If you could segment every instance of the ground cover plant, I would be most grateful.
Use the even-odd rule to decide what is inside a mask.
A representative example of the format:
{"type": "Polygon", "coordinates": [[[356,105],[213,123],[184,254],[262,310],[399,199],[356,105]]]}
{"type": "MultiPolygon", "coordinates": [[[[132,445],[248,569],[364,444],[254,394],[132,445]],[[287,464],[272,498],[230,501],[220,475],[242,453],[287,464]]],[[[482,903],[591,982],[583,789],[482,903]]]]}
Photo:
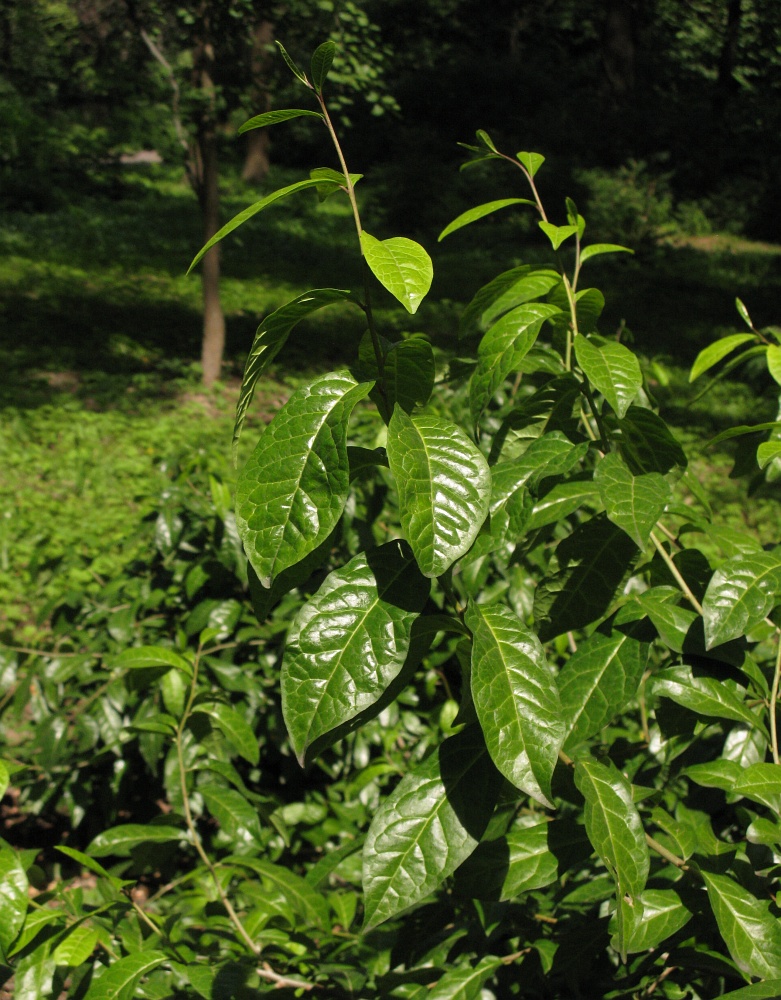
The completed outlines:
{"type": "MultiPolygon", "coordinates": [[[[268,424],[239,472],[234,515],[228,486],[185,452],[149,515],[157,550],[76,604],[61,599],[50,613],[57,647],[29,674],[12,649],[5,655],[5,726],[22,835],[0,852],[5,888],[0,946],[15,975],[14,995],[202,997],[317,994],[373,997],[776,996],[781,978],[781,937],[773,895],[779,838],[777,703],[781,657],[774,615],[781,561],[752,534],[722,529],[677,440],[653,406],[637,356],[619,339],[597,333],[604,297],[582,281],[598,258],[624,248],[591,242],[574,202],[566,202],[558,226],[537,193],[539,154],[505,154],[481,131],[469,160],[515,169],[522,192],[466,212],[441,233],[452,242],[491,214],[521,206],[551,243],[547,265],[516,263],[480,289],[462,314],[459,356],[443,368],[426,337],[397,323],[378,323],[375,279],[416,318],[432,278],[429,254],[408,237],[376,238],[366,233],[336,136],[341,172],[325,168],[285,188],[345,198],[352,209],[366,280],[360,293],[337,287],[304,292],[266,317],[257,332],[242,382],[233,440],[247,451],[244,423],[256,385],[304,314],[337,301],[351,305],[369,329],[348,354],[350,366],[304,378],[268,424]],[[20,843],[54,802],[70,819],[52,832],[60,869],[38,866],[39,850],[20,843]],[[208,487],[185,491],[189,476],[208,487]]],[[[702,378],[741,348],[778,380],[778,335],[756,327],[741,305],[746,328],[701,351],[691,375],[702,378]]],[[[320,47],[307,74],[290,66],[314,99],[312,109],[260,115],[251,128],[313,114],[329,125],[323,89],[333,48],[320,47]]],[[[777,425],[771,418],[736,430],[758,436],[753,475],[774,475],[777,425]]],[[[223,229],[220,239],[280,197],[275,191],[223,229]]]]}

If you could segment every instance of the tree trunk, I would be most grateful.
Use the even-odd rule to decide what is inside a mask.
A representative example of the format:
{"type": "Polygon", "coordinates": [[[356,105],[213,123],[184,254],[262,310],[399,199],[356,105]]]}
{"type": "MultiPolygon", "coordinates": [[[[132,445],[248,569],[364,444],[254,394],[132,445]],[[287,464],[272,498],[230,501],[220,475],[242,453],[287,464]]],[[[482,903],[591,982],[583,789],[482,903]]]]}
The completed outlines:
{"type": "Polygon", "coordinates": [[[602,58],[606,76],[612,92],[620,97],[634,89],[635,75],[634,12],[629,0],[607,0],[605,19],[602,38],[602,58]]]}
{"type": "Polygon", "coordinates": [[[742,14],[741,0],[728,0],[727,25],[718,65],[718,74],[714,99],[714,110],[717,116],[722,117],[731,98],[737,88],[737,83],[733,74],[739,40],[742,14]]]}
{"type": "MultiPolygon", "coordinates": [[[[220,248],[217,244],[204,257],[201,264],[203,303],[202,370],[204,383],[208,388],[220,377],[225,343],[225,321],[220,299],[219,281],[220,277],[220,248]]],[[[219,173],[216,140],[213,129],[203,136],[200,142],[202,170],[202,210],[204,243],[212,238],[220,227],[219,173]]]]}
{"type": "MultiPolygon", "coordinates": [[[[254,26],[252,34],[252,56],[251,60],[252,82],[251,98],[253,107],[252,115],[264,113],[271,109],[271,99],[268,83],[274,30],[272,22],[263,19],[254,26]]],[[[246,182],[258,184],[262,182],[267,175],[270,167],[268,129],[257,129],[247,133],[247,150],[241,178],[246,182]]]]}

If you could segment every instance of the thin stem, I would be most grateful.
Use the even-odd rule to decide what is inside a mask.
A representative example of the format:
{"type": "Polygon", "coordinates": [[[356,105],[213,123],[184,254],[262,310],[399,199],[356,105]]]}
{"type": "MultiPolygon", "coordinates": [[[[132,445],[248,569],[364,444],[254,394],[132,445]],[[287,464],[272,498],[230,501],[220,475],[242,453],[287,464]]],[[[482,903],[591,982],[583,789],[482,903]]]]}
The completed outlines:
{"type": "Polygon", "coordinates": [[[771,746],[774,763],[777,765],[780,764],[776,712],[779,689],[779,683],[781,679],[781,630],[777,630],[778,648],[772,685],[769,704],[770,718],[771,746]]]}
{"type": "Polygon", "coordinates": [[[670,863],[674,865],[683,871],[691,871],[690,866],[682,859],[678,857],[670,851],[648,834],[646,833],[645,837],[647,845],[658,854],[670,863]]]}
{"type": "Polygon", "coordinates": [[[255,970],[260,977],[276,984],[278,988],[284,988],[301,989],[308,991],[314,989],[315,984],[300,980],[289,978],[276,972],[265,962],[262,967],[255,970]]]}
{"type": "Polygon", "coordinates": [[[698,613],[698,614],[703,615],[703,608],[680,573],[672,558],[653,532],[651,532],[650,538],[658,552],[666,564],[681,590],[698,613]]]}

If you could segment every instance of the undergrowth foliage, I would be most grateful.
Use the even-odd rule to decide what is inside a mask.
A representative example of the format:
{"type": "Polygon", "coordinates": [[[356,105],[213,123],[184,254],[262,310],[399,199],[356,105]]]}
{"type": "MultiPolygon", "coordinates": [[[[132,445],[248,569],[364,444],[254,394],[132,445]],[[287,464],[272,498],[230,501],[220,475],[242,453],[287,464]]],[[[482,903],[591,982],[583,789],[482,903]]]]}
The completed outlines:
{"type": "MultiPolygon", "coordinates": [[[[482,997],[771,997],[781,995],[781,927],[774,897],[781,841],[781,775],[777,715],[781,652],[775,614],[781,587],[781,551],[714,525],[708,497],[687,468],[687,456],[653,405],[634,351],[597,329],[605,298],[585,283],[595,258],[627,248],[586,241],[586,223],[569,199],[560,225],[548,215],[536,185],[545,158],[533,152],[505,153],[481,130],[465,164],[512,165],[524,193],[478,206],[449,223],[440,240],[495,212],[515,207],[534,213],[551,252],[549,266],[515,265],[478,290],[461,317],[459,355],[444,371],[427,338],[416,331],[393,342],[378,329],[372,305],[382,286],[412,316],[429,291],[434,271],[427,251],[407,237],[380,239],[363,230],[355,188],[323,95],[335,47],[327,42],[314,53],[309,74],[280,52],[317,107],[260,114],[243,131],[310,116],[330,133],[339,164],[266,196],[229,222],[197,256],[275,201],[304,190],[350,200],[363,288],[311,290],[263,319],[248,357],[235,423],[236,448],[256,384],[301,319],[338,300],[362,310],[367,327],[350,368],[317,375],[297,388],[264,430],[238,478],[233,515],[226,486],[213,478],[211,514],[189,520],[160,511],[158,577],[135,587],[135,620],[156,610],[157,642],[140,626],[118,655],[105,648],[55,657],[39,676],[32,709],[21,684],[11,703],[40,722],[40,731],[0,773],[31,804],[58,797],[75,817],[52,882],[36,867],[36,851],[1,849],[0,945],[22,1000],[39,996],[213,998],[303,994],[440,1000],[482,997]],[[53,706],[74,674],[92,670],[97,656],[105,678],[64,717],[53,706]],[[69,745],[79,739],[92,754],[80,778],[70,767],[69,745]],[[182,594],[200,601],[183,619],[172,612],[182,594]],[[242,597],[248,586],[257,623],[242,597]]],[[[765,356],[771,376],[781,383],[779,331],[757,330],[740,302],[749,331],[714,343],[696,359],[694,379],[737,351],[765,356]]],[[[763,434],[751,472],[772,475],[781,457],[779,422],[727,432],[763,434]]]]}

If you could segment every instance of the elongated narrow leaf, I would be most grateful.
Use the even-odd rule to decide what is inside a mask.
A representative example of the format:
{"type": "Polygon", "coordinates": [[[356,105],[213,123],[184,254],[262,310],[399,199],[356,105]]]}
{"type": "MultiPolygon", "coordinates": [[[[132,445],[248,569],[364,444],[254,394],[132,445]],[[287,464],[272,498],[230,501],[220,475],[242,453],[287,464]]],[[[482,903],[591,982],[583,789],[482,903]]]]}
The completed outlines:
{"type": "Polygon", "coordinates": [[[277,40],[276,44],[285,62],[296,77],[309,88],[310,85],[304,73],[300,70],[291,57],[287,52],[282,43],[277,40]]]}
{"type": "MultiPolygon", "coordinates": [[[[637,899],[628,904],[623,900],[619,900],[623,917],[623,947],[628,954],[645,952],[655,948],[687,924],[692,916],[692,912],[683,902],[680,895],[673,889],[645,889],[637,899]]],[[[611,930],[616,929],[617,922],[614,918],[610,926],[611,930]]],[[[612,943],[618,950],[619,944],[617,936],[612,943]]]]}
{"type": "Polygon", "coordinates": [[[642,375],[639,363],[635,355],[623,345],[616,342],[607,342],[598,345],[584,336],[576,336],[574,344],[578,363],[592,386],[603,395],[619,418],[623,418],[642,386],[642,375]]]}
{"type": "Polygon", "coordinates": [[[736,425],[721,432],[708,441],[706,447],[711,447],[724,441],[733,439],[737,437],[749,435],[767,431],[772,431],[776,432],[781,430],[781,422],[777,421],[769,421],[753,425],[736,425]]]}
{"type": "Polygon", "coordinates": [[[737,779],[732,789],[736,795],[743,795],[750,799],[762,803],[778,814],[781,809],[781,766],[774,763],[758,762],[742,770],[737,779]]]}
{"type": "Polygon", "coordinates": [[[680,591],[674,592],[674,598],[660,594],[663,588],[657,587],[635,597],[648,616],[665,644],[678,653],[683,651],[684,643],[693,623],[698,616],[691,608],[682,606],[676,603],[680,595],[680,591]]]}
{"type": "Polygon", "coordinates": [[[396,540],[354,557],[346,566],[330,574],[315,595],[301,609],[289,630],[281,676],[283,713],[294,752],[303,764],[307,748],[323,735],[338,728],[376,702],[403,667],[409,651],[413,623],[426,603],[431,583],[420,574],[410,547],[396,540]]]}
{"type": "MultiPolygon", "coordinates": [[[[561,431],[553,431],[533,440],[524,453],[517,458],[499,463],[491,469],[492,478],[491,513],[522,485],[527,485],[532,489],[538,486],[546,477],[562,475],[568,472],[584,458],[589,446],[587,441],[575,446],[561,431]]],[[[594,490],[589,495],[594,496],[594,490]]]]}
{"type": "Polygon", "coordinates": [[[511,205],[521,204],[534,205],[534,202],[524,198],[508,198],[484,203],[461,214],[444,228],[438,237],[438,241],[442,241],[448,235],[486,216],[511,205]]]}
{"type": "Polygon", "coordinates": [[[261,858],[233,855],[223,859],[223,864],[233,864],[253,872],[279,889],[296,912],[313,926],[326,927],[328,919],[328,908],[325,898],[303,878],[284,867],[261,858]]]}
{"type": "Polygon", "coordinates": [[[514,829],[501,838],[480,843],[474,852],[457,871],[455,877],[455,890],[458,895],[471,898],[506,901],[514,898],[521,894],[550,884],[558,878],[558,860],[549,848],[548,837],[551,825],[546,822],[529,827],[514,829]]]}
{"type": "Polygon", "coordinates": [[[372,272],[380,282],[411,314],[415,313],[428,292],[433,278],[433,265],[429,256],[421,245],[402,236],[380,241],[365,231],[361,233],[361,245],[366,262],[372,272]]]}
{"type": "Polygon", "coordinates": [[[388,429],[387,451],[390,467],[397,485],[401,523],[419,566],[425,577],[439,576],[470,548],[488,514],[491,484],[490,471],[483,455],[458,426],[436,415],[425,413],[407,414],[397,404],[388,429]]]}
{"type": "Polygon", "coordinates": [[[478,290],[462,314],[460,320],[460,334],[467,332],[473,324],[478,324],[481,329],[487,329],[491,324],[485,322],[482,318],[485,311],[532,272],[532,268],[528,265],[520,265],[500,274],[478,290]]]}
{"type": "Polygon", "coordinates": [[[689,666],[681,665],[659,671],[653,675],[653,692],[659,696],[666,697],[698,714],[739,721],[753,727],[761,727],[761,721],[742,700],[729,687],[713,678],[705,676],[693,676],[689,666]]]}
{"type": "Polygon", "coordinates": [[[528,530],[535,530],[548,524],[556,523],[567,517],[584,505],[590,505],[597,508],[601,507],[601,498],[596,484],[588,473],[583,473],[562,482],[557,483],[536,502],[528,526],[528,530]]]}
{"type": "Polygon", "coordinates": [[[0,759],[0,799],[2,799],[5,795],[10,783],[10,775],[6,764],[0,759]]]}
{"type": "Polygon", "coordinates": [[[645,887],[650,865],[648,849],[640,816],[633,802],[630,784],[613,764],[581,759],[574,764],[575,783],[585,800],[585,821],[587,834],[595,850],[616,882],[619,896],[627,895],[634,899],[638,898],[645,887]]]}
{"type": "Polygon", "coordinates": [[[242,430],[258,379],[271,363],[284,345],[292,329],[304,318],[313,312],[335,302],[353,298],[348,290],[325,288],[306,292],[281,307],[263,319],[256,332],[245,366],[234,425],[232,447],[235,459],[242,430]]]}
{"type": "Polygon", "coordinates": [[[23,926],[28,904],[28,880],[18,854],[9,846],[1,846],[0,851],[0,958],[4,957],[23,926]]]}
{"type": "Polygon", "coordinates": [[[432,989],[426,992],[426,1000],[478,1000],[481,994],[482,987],[489,978],[502,964],[502,959],[492,956],[485,956],[473,966],[462,966],[448,970],[441,978],[432,989]]]}
{"type": "Polygon", "coordinates": [[[54,960],[59,965],[78,967],[84,964],[91,956],[98,942],[99,936],[97,931],[82,924],[77,926],[58,944],[53,953],[54,960]]]}
{"type": "Polygon", "coordinates": [[[613,453],[605,456],[599,463],[594,474],[594,481],[598,488],[609,519],[628,534],[642,551],[648,545],[650,534],[672,497],[670,485],[661,474],[653,472],[635,477],[619,455],[613,453]]]}
{"type": "Polygon", "coordinates": [[[727,792],[732,793],[735,786],[741,777],[742,767],[734,760],[719,759],[714,761],[693,765],[683,769],[681,773],[697,784],[706,787],[715,787],[727,792]]]}
{"type": "Polygon", "coordinates": [[[307,179],[299,181],[273,192],[242,211],[235,216],[218,231],[198,252],[188,268],[188,274],[201,260],[210,249],[232,232],[259,212],[277,201],[297,192],[323,184],[322,180],[307,179]]]}
{"type": "Polygon", "coordinates": [[[323,114],[309,110],[299,109],[286,109],[267,112],[253,117],[240,126],[238,130],[238,134],[242,134],[255,129],[265,127],[299,117],[313,117],[323,121],[323,114]]]}
{"type": "Polygon", "coordinates": [[[753,334],[736,334],[724,337],[700,351],[696,358],[689,375],[690,384],[715,365],[739,346],[747,342],[757,340],[753,334]]]}
{"type": "MultiPolygon", "coordinates": [[[[501,294],[492,301],[482,312],[479,317],[479,324],[482,329],[487,330],[506,313],[527,302],[531,302],[548,294],[556,286],[561,285],[561,276],[555,271],[548,269],[534,269],[514,282],[501,294]]],[[[551,304],[561,308],[561,304],[553,301],[551,304]]],[[[552,321],[556,320],[558,313],[552,321]]]]}
{"type": "Polygon", "coordinates": [[[85,869],[99,875],[110,883],[116,888],[120,889],[124,886],[134,884],[134,880],[128,881],[122,880],[110,874],[99,862],[83,853],[73,848],[62,845],[57,845],[55,849],[76,861],[85,869]]]}
{"type": "Polygon", "coordinates": [[[317,92],[321,93],[324,84],[334,59],[336,52],[336,44],[332,41],[328,40],[318,46],[313,55],[311,61],[311,68],[312,84],[317,92]]]}
{"type": "Polygon", "coordinates": [[[706,642],[708,649],[743,635],[766,617],[781,599],[781,553],[769,552],[760,552],[738,556],[725,562],[714,574],[709,584],[703,600],[703,612],[706,642]]]}
{"type": "Polygon", "coordinates": [[[236,492],[236,513],[237,527],[249,559],[263,586],[269,588],[276,575],[300,561],[328,537],[342,514],[349,490],[349,462],[346,449],[347,421],[352,409],[372,389],[372,383],[358,383],[348,374],[335,372],[317,377],[294,392],[266,428],[239,477],[236,492]]]}
{"type": "Polygon", "coordinates": [[[559,571],[546,577],[538,587],[535,596],[534,614],[540,639],[544,642],[567,631],[584,627],[598,620],[606,614],[614,600],[618,589],[637,554],[636,546],[626,534],[600,514],[578,526],[570,536],[559,543],[557,550],[559,571]]]}
{"type": "Polygon", "coordinates": [[[241,793],[233,789],[214,784],[200,785],[199,790],[210,812],[227,835],[231,837],[240,853],[253,850],[261,843],[262,836],[257,809],[247,801],[241,793]]]}
{"type": "Polygon", "coordinates": [[[722,1000],[777,1000],[781,995],[781,979],[773,979],[754,984],[722,995],[722,1000]]]}
{"type": "Polygon", "coordinates": [[[489,752],[497,768],[517,787],[546,806],[550,805],[552,776],[565,735],[558,689],[538,637],[520,621],[513,611],[502,605],[485,606],[470,602],[464,620],[473,633],[471,672],[471,687],[473,700],[489,752]]]}
{"type": "Polygon", "coordinates": [[[223,734],[235,752],[251,764],[256,765],[259,760],[259,752],[258,741],[250,725],[237,710],[226,704],[218,702],[211,703],[199,703],[194,707],[193,712],[206,714],[223,734]]]}
{"type": "Polygon", "coordinates": [[[598,244],[594,244],[584,247],[581,251],[580,259],[582,263],[594,256],[620,252],[635,253],[632,249],[619,245],[613,244],[602,243],[598,244]]]}
{"type": "Polygon", "coordinates": [[[564,241],[577,233],[578,227],[574,225],[561,226],[557,226],[545,221],[539,221],[538,225],[548,238],[554,250],[557,250],[564,241]]]}
{"type": "Polygon", "coordinates": [[[470,406],[473,420],[476,421],[494,394],[510,373],[516,371],[520,362],[535,342],[544,321],[559,313],[558,307],[543,303],[532,303],[519,306],[507,313],[490,328],[483,338],[478,349],[478,364],[470,383],[470,406]]]}
{"type": "Polygon", "coordinates": [[[647,473],[658,472],[664,475],[676,468],[685,469],[687,464],[686,455],[663,420],[649,409],[637,406],[631,406],[619,424],[621,435],[621,454],[633,473],[637,475],[647,473]]]}
{"type": "Polygon", "coordinates": [[[192,672],[192,667],[189,661],[180,654],[169,648],[156,646],[144,646],[128,648],[111,660],[112,667],[122,669],[143,669],[152,667],[165,666],[175,668],[190,676],[192,672]]]}
{"type": "Polygon", "coordinates": [[[171,826],[134,824],[125,824],[106,830],[93,839],[87,850],[89,854],[98,857],[115,856],[128,856],[133,848],[143,844],[157,844],[178,842],[186,839],[187,835],[184,831],[171,826]]]}
{"type": "Polygon", "coordinates": [[[778,978],[781,974],[781,922],[769,912],[769,901],[761,901],[728,876],[708,872],[703,870],[701,874],[706,886],[709,901],[721,934],[734,961],[745,974],[765,978],[778,978]]]}
{"type": "Polygon", "coordinates": [[[635,637],[631,626],[625,626],[626,630],[617,629],[607,632],[597,631],[579,645],[578,649],[565,664],[558,677],[563,716],[567,733],[564,747],[566,751],[595,735],[617,715],[634,698],[647,663],[649,644],[635,637]]]}
{"type": "Polygon", "coordinates": [[[419,902],[433,892],[472,853],[483,834],[495,805],[502,779],[491,762],[479,727],[472,726],[445,741],[433,754],[406,776],[383,802],[372,820],[364,849],[363,881],[365,902],[365,929],[369,929],[419,902]]]}
{"type": "Polygon", "coordinates": [[[168,957],[162,952],[149,950],[137,952],[112,963],[103,973],[92,980],[83,1000],[117,1000],[135,995],[135,988],[142,977],[167,961],[168,957]]]}

